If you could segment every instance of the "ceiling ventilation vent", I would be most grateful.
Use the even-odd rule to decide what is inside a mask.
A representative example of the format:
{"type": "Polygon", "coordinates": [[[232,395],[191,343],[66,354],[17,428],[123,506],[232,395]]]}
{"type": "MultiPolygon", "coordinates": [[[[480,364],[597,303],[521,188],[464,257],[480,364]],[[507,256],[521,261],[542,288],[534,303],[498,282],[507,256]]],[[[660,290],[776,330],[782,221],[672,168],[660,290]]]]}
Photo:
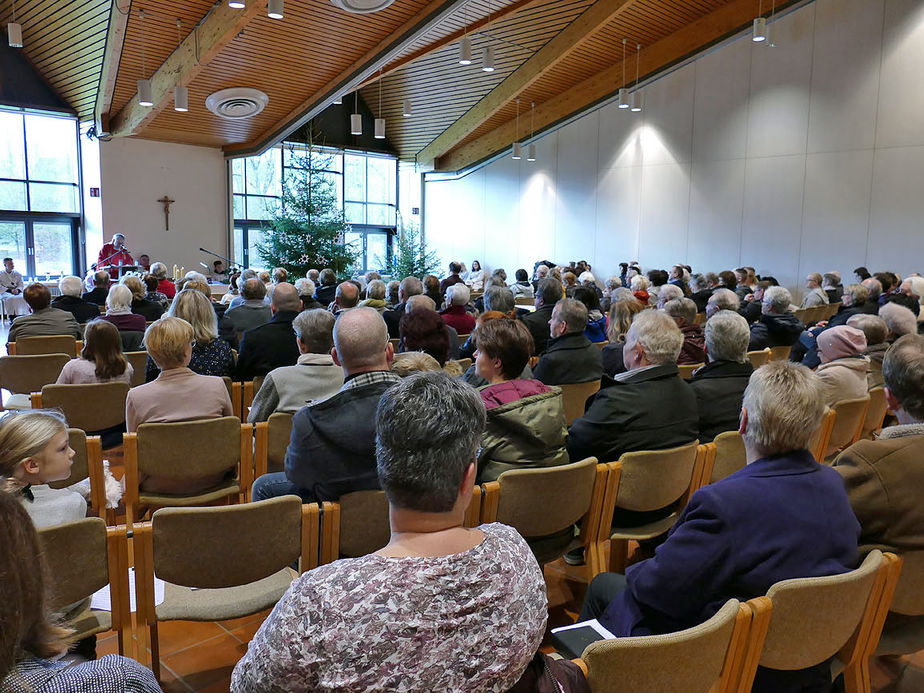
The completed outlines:
{"type": "Polygon", "coordinates": [[[208,96],[206,100],[206,107],[213,113],[223,118],[233,120],[248,118],[260,113],[265,107],[268,101],[268,96],[260,90],[249,88],[228,88],[216,92],[208,96]]]}
{"type": "Polygon", "coordinates": [[[391,5],[394,0],[331,0],[334,5],[348,12],[353,13],[361,14],[377,12],[391,5]]]}

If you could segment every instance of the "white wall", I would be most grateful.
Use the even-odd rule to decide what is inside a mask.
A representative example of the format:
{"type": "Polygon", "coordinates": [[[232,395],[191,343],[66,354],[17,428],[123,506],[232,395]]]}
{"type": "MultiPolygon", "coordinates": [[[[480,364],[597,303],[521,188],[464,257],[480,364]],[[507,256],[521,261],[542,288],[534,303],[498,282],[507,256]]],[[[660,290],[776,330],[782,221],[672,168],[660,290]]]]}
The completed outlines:
{"type": "Polygon", "coordinates": [[[919,85],[924,68],[924,5],[918,0],[818,0],[777,19],[770,30],[775,47],[753,43],[747,35],[702,56],[646,87],[643,113],[631,113],[607,104],[537,141],[538,162],[513,161],[509,155],[461,179],[426,183],[426,236],[441,256],[513,270],[546,258],[558,262],[588,259],[599,279],[615,272],[619,261],[637,259],[647,269],[685,261],[697,271],[716,271],[748,264],[794,288],[808,272],[839,269],[847,280],[857,265],[900,272],[924,271],[924,129],[924,94],[919,85]]]}
{"type": "MultiPolygon", "coordinates": [[[[101,190],[104,241],[117,232],[126,234],[126,244],[134,256],[147,252],[152,262],[163,261],[170,269],[175,264],[202,271],[199,262],[211,263],[211,258],[197,250],[201,247],[228,256],[228,204],[226,164],[220,149],[166,143],[139,139],[116,138],[100,144],[101,190]],[[166,232],[163,205],[157,201],[165,195],[176,201],[170,207],[170,230],[166,232]]],[[[88,255],[94,263],[100,249],[88,243],[88,255]]]]}

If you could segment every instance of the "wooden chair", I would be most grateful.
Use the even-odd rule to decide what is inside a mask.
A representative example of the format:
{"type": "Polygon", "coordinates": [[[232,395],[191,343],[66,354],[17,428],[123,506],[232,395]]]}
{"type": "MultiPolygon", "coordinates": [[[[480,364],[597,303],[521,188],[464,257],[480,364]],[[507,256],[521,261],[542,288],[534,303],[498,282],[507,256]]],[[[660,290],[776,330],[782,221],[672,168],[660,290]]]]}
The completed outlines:
{"type": "MultiPolygon", "coordinates": [[[[390,339],[389,341],[393,348],[394,352],[394,353],[398,353],[400,339],[390,339]]],[[[460,344],[462,343],[461,341],[460,344]]]]}
{"type": "Polygon", "coordinates": [[[888,407],[884,392],[884,386],[880,385],[869,390],[869,404],[860,437],[864,439],[873,438],[882,428],[888,407]]]}
{"type": "Polygon", "coordinates": [[[771,360],[771,350],[769,347],[762,350],[756,351],[750,351],[746,353],[753,368],[756,369],[767,363],[771,360]]]}
{"type": "Polygon", "coordinates": [[[832,408],[835,413],[835,420],[825,453],[825,459],[830,458],[859,440],[861,436],[870,402],[871,396],[867,395],[861,398],[840,401],[834,404],[832,408]]]}
{"type": "MultiPolygon", "coordinates": [[[[606,465],[597,463],[596,458],[591,457],[578,462],[552,467],[510,470],[501,474],[497,480],[483,484],[481,523],[498,522],[512,526],[525,538],[540,565],[556,560],[566,552],[574,537],[573,527],[576,523],[601,517],[607,471],[606,465]]],[[[582,529],[582,543],[590,560],[599,560],[599,553],[596,547],[592,550],[587,546],[598,537],[582,529]]]]}
{"type": "Polygon", "coordinates": [[[463,359],[458,359],[457,363],[458,363],[463,372],[467,371],[469,367],[471,367],[473,360],[470,358],[461,358],[463,359]]]}
{"type": "Polygon", "coordinates": [[[609,571],[624,572],[630,540],[640,541],[658,537],[672,527],[702,475],[702,469],[697,466],[699,442],[695,441],[684,446],[658,451],[644,451],[624,453],[617,462],[608,463],[609,472],[600,526],[599,543],[610,540],[610,552],[609,571]],[[612,520],[616,508],[639,512],[653,511],[670,506],[670,512],[665,518],[632,528],[612,527],[612,520]]]}
{"type": "Polygon", "coordinates": [[[146,351],[130,351],[123,354],[132,366],[133,370],[133,375],[130,386],[134,387],[146,383],[146,368],[148,355],[146,351]]]}
{"type": "Polygon", "coordinates": [[[586,383],[568,384],[559,385],[562,392],[562,402],[566,421],[566,425],[570,426],[574,420],[584,415],[586,399],[600,390],[600,379],[586,383]]]}
{"type": "Polygon", "coordinates": [[[860,661],[871,646],[871,639],[879,640],[874,630],[887,581],[897,579],[880,550],[875,550],[868,555],[859,568],[840,575],[784,580],[772,586],[765,596],[749,601],[755,610],[754,623],[767,622],[767,629],[762,648],[750,647],[739,681],[738,693],[750,691],[758,665],[779,670],[797,670],[817,665],[836,656],[845,667],[845,682],[848,693],[870,690],[867,671],[866,684],[862,684],[866,664],[860,661]]]}
{"type": "Polygon", "coordinates": [[[813,455],[816,461],[823,464],[825,460],[825,455],[835,423],[836,414],[832,408],[827,408],[823,415],[822,422],[810,441],[809,448],[813,455]]]}
{"type": "Polygon", "coordinates": [[[714,446],[715,451],[712,465],[705,483],[714,483],[746,467],[746,453],[742,436],[736,430],[719,434],[710,445],[714,446]]]}
{"type": "Polygon", "coordinates": [[[228,391],[231,400],[233,415],[242,420],[244,420],[242,408],[242,383],[234,381],[228,376],[221,376],[228,391]]]}
{"type": "Polygon", "coordinates": [[[903,554],[901,558],[903,562],[892,599],[885,605],[890,617],[885,619],[879,642],[873,653],[877,656],[912,654],[924,648],[924,551],[916,551],[903,554]]]}
{"type": "Polygon", "coordinates": [[[752,617],[750,607],[731,598],[711,619],[690,629],[663,635],[615,638],[598,641],[588,645],[578,663],[584,669],[591,691],[631,691],[635,693],[663,693],[669,691],[688,691],[725,693],[733,690],[748,639],[752,617]]]}
{"type": "Polygon", "coordinates": [[[515,298],[515,305],[520,306],[530,306],[535,304],[535,298],[529,297],[520,296],[515,298]]]}
{"type": "Polygon", "coordinates": [[[595,345],[602,351],[604,347],[605,347],[610,343],[607,341],[604,341],[600,342],[594,342],[595,345]]]}
{"type": "Polygon", "coordinates": [[[69,477],[64,480],[49,482],[50,487],[56,489],[63,489],[86,479],[90,479],[90,506],[93,516],[107,519],[106,504],[105,481],[103,463],[101,439],[97,436],[87,436],[83,430],[75,428],[68,428],[69,445],[75,452],[69,477]]]}
{"type": "Polygon", "coordinates": [[[32,407],[36,409],[45,408],[56,408],[62,410],[69,426],[89,432],[97,432],[117,426],[125,422],[126,399],[130,388],[127,383],[119,381],[107,383],[47,385],[43,386],[40,392],[32,393],[32,407]]]}
{"type": "Polygon", "coordinates": [[[698,312],[694,324],[704,324],[706,321],[706,316],[704,312],[698,312]]]}
{"type": "Polygon", "coordinates": [[[136,513],[140,506],[153,507],[178,507],[201,506],[248,496],[253,480],[253,428],[233,416],[214,419],[174,423],[149,423],[140,425],[136,433],[124,433],[125,494],[126,518],[130,526],[137,518],[136,513]],[[183,495],[146,492],[140,488],[139,481],[141,477],[152,477],[178,483],[188,482],[194,484],[205,478],[211,478],[235,470],[235,475],[204,491],[183,495]]]}
{"type": "Polygon", "coordinates": [[[789,355],[791,350],[791,346],[777,346],[775,347],[769,347],[770,351],[770,361],[784,361],[789,360],[789,355]]]}
{"type": "Polygon", "coordinates": [[[679,377],[683,379],[688,379],[692,376],[694,371],[701,367],[705,365],[704,363],[700,363],[696,364],[678,364],[679,377]]]}
{"type": "Polygon", "coordinates": [[[303,505],[297,496],[284,496],[259,502],[223,507],[195,508],[165,508],[154,513],[151,521],[135,526],[136,597],[140,656],[147,658],[146,631],[150,636],[151,664],[156,676],[160,675],[159,649],[157,628],[158,622],[175,620],[214,621],[247,616],[273,606],[282,596],[298,573],[289,566],[300,559],[300,572],[317,566],[319,530],[319,509],[317,504],[303,505]],[[155,606],[154,576],[165,581],[164,602],[155,606]]]}
{"type": "Polygon", "coordinates": [[[283,471],[286,452],[291,436],[293,414],[280,412],[276,412],[271,415],[267,421],[255,424],[255,478],[267,473],[283,471]]]}
{"type": "Polygon", "coordinates": [[[41,529],[39,535],[45,562],[48,568],[48,600],[46,606],[53,612],[64,612],[67,626],[75,630],[76,638],[81,639],[111,629],[117,631],[119,654],[125,653],[125,634],[131,639],[132,629],[129,603],[128,558],[126,526],[107,527],[105,521],[97,516],[41,529]],[[89,598],[108,584],[110,588],[111,611],[90,609],[89,598]]]}
{"type": "Polygon", "coordinates": [[[16,340],[14,349],[10,351],[8,344],[8,353],[18,355],[58,354],[63,353],[74,359],[82,348],[82,342],[78,342],[72,335],[53,335],[48,336],[23,337],[16,340]]]}
{"type": "Polygon", "coordinates": [[[29,409],[31,405],[31,393],[40,390],[44,386],[56,381],[64,366],[71,358],[64,353],[56,354],[4,356],[0,357],[0,387],[13,393],[5,402],[0,401],[0,411],[7,409],[29,409]]]}

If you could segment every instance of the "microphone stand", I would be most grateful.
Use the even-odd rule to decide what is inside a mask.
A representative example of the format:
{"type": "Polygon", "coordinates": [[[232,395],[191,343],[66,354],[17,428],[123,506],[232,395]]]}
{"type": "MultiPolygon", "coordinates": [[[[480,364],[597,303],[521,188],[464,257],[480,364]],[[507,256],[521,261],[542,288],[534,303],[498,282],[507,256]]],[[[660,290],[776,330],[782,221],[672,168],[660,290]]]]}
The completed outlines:
{"type": "Polygon", "coordinates": [[[235,267],[240,269],[240,265],[231,259],[218,254],[204,248],[200,247],[199,250],[214,257],[224,261],[228,264],[228,269],[230,270],[235,267]]]}
{"type": "Polygon", "coordinates": [[[97,269],[101,265],[105,265],[108,261],[124,252],[128,253],[130,256],[130,252],[124,246],[100,262],[94,263],[92,268],[97,269]]]}

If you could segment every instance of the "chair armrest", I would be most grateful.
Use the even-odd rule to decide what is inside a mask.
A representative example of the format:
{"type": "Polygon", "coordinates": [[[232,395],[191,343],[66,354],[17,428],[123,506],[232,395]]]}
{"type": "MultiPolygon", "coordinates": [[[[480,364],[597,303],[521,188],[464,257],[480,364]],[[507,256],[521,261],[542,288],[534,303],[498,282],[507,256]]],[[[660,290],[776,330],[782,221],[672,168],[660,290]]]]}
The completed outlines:
{"type": "Polygon", "coordinates": [[[301,542],[301,553],[300,572],[304,573],[318,566],[320,542],[320,506],[316,503],[302,505],[301,542]]]}
{"type": "Polygon", "coordinates": [[[582,672],[585,678],[587,677],[588,673],[588,667],[585,661],[581,657],[576,659],[572,659],[571,662],[578,666],[582,672]]]}
{"type": "Polygon", "coordinates": [[[481,486],[475,485],[473,491],[471,498],[464,517],[463,526],[470,528],[476,527],[480,524],[481,518],[481,509],[483,490],[481,486]]]}
{"type": "Polygon", "coordinates": [[[339,554],[340,512],[340,503],[328,502],[322,502],[320,564],[323,565],[338,560],[339,554]]]}
{"type": "Polygon", "coordinates": [[[497,517],[500,489],[500,484],[496,481],[491,481],[482,485],[481,514],[481,523],[486,523],[495,522],[497,517]]]}
{"type": "Polygon", "coordinates": [[[268,472],[268,422],[264,421],[255,424],[254,438],[255,442],[254,453],[254,477],[258,478],[268,472]]]}
{"type": "Polygon", "coordinates": [[[32,392],[30,396],[31,404],[32,409],[43,409],[42,400],[42,392],[32,392]]]}
{"type": "Polygon", "coordinates": [[[86,441],[88,468],[88,474],[90,481],[90,495],[91,507],[93,514],[106,520],[107,514],[107,502],[101,440],[100,436],[87,436],[86,441]]]}
{"type": "Polygon", "coordinates": [[[254,459],[253,436],[253,427],[251,424],[241,423],[241,436],[239,470],[238,475],[240,486],[241,497],[245,501],[250,498],[250,494],[254,479],[254,459]]]}

